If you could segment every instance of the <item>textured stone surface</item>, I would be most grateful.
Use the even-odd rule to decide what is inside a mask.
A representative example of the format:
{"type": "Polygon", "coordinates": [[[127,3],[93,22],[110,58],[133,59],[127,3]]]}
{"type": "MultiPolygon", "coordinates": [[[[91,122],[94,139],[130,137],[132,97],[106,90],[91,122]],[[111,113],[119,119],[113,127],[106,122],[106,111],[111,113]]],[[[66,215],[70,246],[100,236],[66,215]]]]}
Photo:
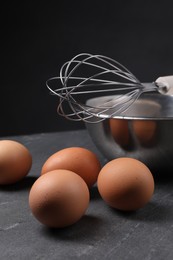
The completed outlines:
{"type": "Polygon", "coordinates": [[[24,180],[17,184],[4,187],[0,187],[0,260],[13,259],[13,260],[28,259],[66,259],[90,259],[147,260],[151,259],[164,260],[173,260],[173,179],[168,176],[156,181],[156,189],[151,201],[142,209],[135,212],[127,213],[123,213],[108,207],[99,196],[96,185],[91,190],[91,199],[89,207],[84,217],[77,223],[70,227],[62,229],[49,229],[40,224],[31,214],[28,204],[28,196],[31,186],[39,175],[43,163],[51,154],[62,148],[73,146],[80,146],[88,148],[97,153],[102,163],[105,165],[106,161],[96,148],[85,130],[43,134],[37,134],[25,136],[15,136],[8,138],[19,141],[28,147],[33,157],[33,164],[30,173],[24,180]]]}

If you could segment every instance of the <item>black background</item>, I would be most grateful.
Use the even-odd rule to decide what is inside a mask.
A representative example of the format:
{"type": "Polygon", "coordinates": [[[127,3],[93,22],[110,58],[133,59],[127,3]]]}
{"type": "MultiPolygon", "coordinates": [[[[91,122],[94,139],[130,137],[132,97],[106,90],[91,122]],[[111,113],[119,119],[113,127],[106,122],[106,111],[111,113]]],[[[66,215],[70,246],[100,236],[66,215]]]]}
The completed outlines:
{"type": "Polygon", "coordinates": [[[84,122],[78,123],[67,120],[57,114],[56,110],[58,102],[57,97],[51,95],[47,89],[45,83],[47,79],[53,76],[58,76],[59,70],[63,63],[70,59],[75,55],[82,52],[88,52],[94,54],[101,54],[112,57],[122,63],[134,73],[141,82],[152,81],[160,76],[173,74],[173,9],[171,1],[139,1],[135,0],[129,1],[103,1],[98,1],[26,1],[20,4],[15,2],[9,3],[4,3],[1,18],[1,47],[2,56],[1,63],[1,69],[2,79],[1,83],[0,106],[1,119],[0,124],[0,135],[3,136],[75,129],[84,127],[84,122]]]}

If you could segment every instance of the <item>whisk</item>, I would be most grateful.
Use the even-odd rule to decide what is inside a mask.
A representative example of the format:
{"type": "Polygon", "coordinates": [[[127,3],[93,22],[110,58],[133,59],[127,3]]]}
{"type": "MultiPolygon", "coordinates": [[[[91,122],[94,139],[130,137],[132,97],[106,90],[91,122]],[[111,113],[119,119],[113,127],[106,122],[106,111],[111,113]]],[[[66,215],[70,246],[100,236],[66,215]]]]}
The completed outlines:
{"type": "Polygon", "coordinates": [[[142,94],[146,92],[157,92],[164,94],[173,95],[173,76],[159,77],[154,83],[142,83],[124,66],[115,60],[111,58],[101,55],[94,55],[86,53],[82,53],[77,55],[61,67],[59,77],[53,77],[47,80],[46,84],[51,93],[59,97],[59,102],[57,110],[58,114],[59,114],[70,120],[94,123],[100,122],[106,118],[111,118],[117,116],[122,116],[142,94]],[[96,106],[89,106],[86,101],[91,97],[103,97],[108,96],[108,98],[100,103],[96,106]],[[60,81],[61,87],[57,89],[57,81],[60,81]]]}

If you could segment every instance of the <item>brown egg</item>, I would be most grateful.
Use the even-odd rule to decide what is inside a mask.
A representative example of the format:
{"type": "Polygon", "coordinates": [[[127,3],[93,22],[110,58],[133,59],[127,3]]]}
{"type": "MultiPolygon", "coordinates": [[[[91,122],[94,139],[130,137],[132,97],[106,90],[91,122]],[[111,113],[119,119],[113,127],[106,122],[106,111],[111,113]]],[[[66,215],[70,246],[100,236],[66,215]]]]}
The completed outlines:
{"type": "Polygon", "coordinates": [[[98,179],[98,189],[101,196],[106,203],[110,206],[117,209],[127,211],[136,210],[142,207],[147,203],[148,203],[154,191],[154,180],[152,175],[148,167],[141,162],[135,159],[129,158],[118,158],[120,159],[115,159],[107,163],[102,169],[99,174],[98,179]]]}
{"type": "Polygon", "coordinates": [[[123,119],[109,119],[109,124],[111,133],[115,141],[121,146],[127,146],[129,142],[129,134],[128,125],[128,121],[123,119]]]}
{"type": "Polygon", "coordinates": [[[33,185],[30,191],[29,198],[29,205],[33,214],[38,221],[45,225],[49,227],[62,228],[73,224],[77,222],[85,213],[88,207],[89,201],[89,191],[87,186],[83,179],[78,175],[71,171],[67,170],[55,170],[43,175],[39,177],[33,185]]]}
{"type": "Polygon", "coordinates": [[[32,158],[30,153],[28,149],[22,144],[18,142],[10,140],[1,140],[0,143],[0,185],[12,184],[20,180],[25,177],[28,173],[31,167],[32,163],[32,158]]]}
{"type": "Polygon", "coordinates": [[[59,151],[50,156],[46,161],[43,166],[41,171],[41,175],[46,173],[47,172],[57,169],[64,169],[72,171],[79,175],[84,179],[88,186],[89,187],[90,187],[96,182],[101,166],[99,161],[95,154],[87,149],[79,147],[69,147],[71,148],[66,148],[59,151]]]}
{"type": "Polygon", "coordinates": [[[155,121],[151,120],[134,120],[133,123],[133,129],[135,134],[141,144],[145,145],[152,144],[150,143],[154,140],[156,133],[156,129],[157,125],[155,121]]]}

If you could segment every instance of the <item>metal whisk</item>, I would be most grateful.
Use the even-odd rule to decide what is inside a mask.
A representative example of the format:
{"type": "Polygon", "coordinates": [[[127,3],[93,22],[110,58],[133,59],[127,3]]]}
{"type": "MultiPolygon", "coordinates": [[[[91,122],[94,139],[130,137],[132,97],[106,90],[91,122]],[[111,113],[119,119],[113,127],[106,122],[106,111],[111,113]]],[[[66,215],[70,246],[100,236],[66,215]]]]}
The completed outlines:
{"type": "Polygon", "coordinates": [[[58,113],[68,119],[76,121],[82,121],[94,123],[102,121],[103,119],[122,115],[140,96],[143,92],[151,92],[156,91],[162,94],[173,94],[173,76],[161,77],[152,83],[142,83],[124,66],[111,58],[100,55],[92,55],[87,53],[83,53],[76,56],[62,66],[60,70],[60,75],[57,77],[53,77],[47,80],[46,85],[51,92],[59,97],[59,104],[57,110],[58,113]],[[86,102],[90,97],[99,97],[101,96],[108,96],[108,98],[95,107],[87,105],[86,102]],[[62,87],[57,88],[57,81],[61,82],[62,87]]]}

